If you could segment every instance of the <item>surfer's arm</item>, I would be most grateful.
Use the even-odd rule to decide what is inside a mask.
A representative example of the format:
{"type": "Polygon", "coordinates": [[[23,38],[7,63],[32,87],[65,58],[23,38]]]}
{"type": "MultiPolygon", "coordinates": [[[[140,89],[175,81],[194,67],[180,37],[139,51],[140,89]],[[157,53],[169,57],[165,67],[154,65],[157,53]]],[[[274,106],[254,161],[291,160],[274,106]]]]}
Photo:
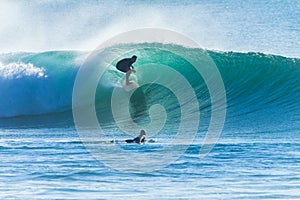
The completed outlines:
{"type": "Polygon", "coordinates": [[[136,72],[134,66],[132,64],[130,67],[133,72],[136,72]]]}

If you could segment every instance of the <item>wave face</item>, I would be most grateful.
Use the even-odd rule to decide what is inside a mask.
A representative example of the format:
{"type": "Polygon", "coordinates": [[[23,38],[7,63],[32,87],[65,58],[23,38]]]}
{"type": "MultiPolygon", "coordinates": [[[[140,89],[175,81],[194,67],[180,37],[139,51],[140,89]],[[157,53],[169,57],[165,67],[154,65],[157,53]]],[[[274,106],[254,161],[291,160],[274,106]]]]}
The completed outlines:
{"type": "MultiPolygon", "coordinates": [[[[227,122],[231,122],[229,127],[252,126],[250,127],[275,126],[282,124],[293,127],[300,118],[300,58],[289,58],[273,55],[267,55],[260,53],[243,53],[206,51],[174,45],[156,44],[139,44],[115,47],[115,49],[129,48],[134,50],[127,55],[135,54],[139,57],[136,63],[138,82],[143,81],[143,76],[148,76],[139,66],[148,62],[166,65],[181,73],[191,85],[197,97],[202,117],[209,117],[211,111],[210,98],[207,87],[203,79],[186,60],[179,58],[167,51],[159,49],[162,45],[165,49],[175,49],[183,54],[188,54],[201,65],[201,56],[204,52],[213,59],[222,77],[226,91],[227,101],[227,122]]],[[[72,91],[77,71],[88,54],[85,52],[63,51],[40,53],[26,53],[4,54],[0,55],[0,89],[1,93],[0,106],[0,118],[9,117],[46,114],[50,114],[70,111],[72,107],[72,91]]],[[[177,97],[168,89],[156,84],[152,84],[138,89],[130,99],[130,113],[134,120],[147,116],[149,107],[157,103],[161,104],[169,114],[167,119],[171,124],[180,120],[180,111],[177,97]]],[[[114,87],[118,87],[118,82],[124,75],[114,68],[115,63],[112,63],[100,80],[97,90],[96,99],[97,112],[105,116],[104,121],[113,121],[110,106],[111,95],[114,87]]],[[[156,69],[151,71],[153,78],[160,75],[161,71],[156,69]]],[[[185,96],[185,90],[181,89],[181,94],[185,96]]],[[[172,77],[168,77],[170,82],[174,81],[172,77]]]]}

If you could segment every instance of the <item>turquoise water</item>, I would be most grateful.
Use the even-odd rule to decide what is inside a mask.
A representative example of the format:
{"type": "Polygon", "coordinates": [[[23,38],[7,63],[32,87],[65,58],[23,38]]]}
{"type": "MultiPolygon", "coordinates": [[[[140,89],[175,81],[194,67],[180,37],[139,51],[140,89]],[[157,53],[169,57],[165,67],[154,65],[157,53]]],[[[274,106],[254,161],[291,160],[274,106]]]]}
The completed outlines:
{"type": "MultiPolygon", "coordinates": [[[[9,35],[3,44],[1,51],[15,53],[0,53],[0,199],[170,199],[176,198],[183,199],[300,199],[300,100],[299,5],[296,1],[275,1],[174,1],[170,2],[154,1],[149,4],[142,1],[116,2],[110,5],[112,10],[104,9],[106,4],[97,2],[75,3],[53,3],[23,5],[24,11],[39,7],[39,11],[33,12],[41,21],[35,24],[38,31],[43,25],[48,29],[47,46],[43,47],[42,39],[35,33],[25,35],[18,42],[25,45],[21,49],[13,42],[14,34],[5,31],[0,33],[9,35]],[[96,64],[96,69],[106,69],[95,88],[94,105],[86,104],[82,112],[92,108],[105,136],[98,135],[94,127],[84,127],[93,139],[87,143],[74,122],[73,101],[76,76],[91,52],[74,50],[47,50],[52,49],[78,49],[75,44],[83,38],[94,38],[96,29],[104,32],[117,22],[122,22],[126,9],[136,10],[135,16],[126,18],[129,28],[140,27],[139,23],[146,27],[156,25],[184,33],[201,44],[204,48],[194,48],[173,44],[149,43],[118,45],[106,49],[99,57],[100,62],[96,64]],[[115,99],[119,109],[128,106],[128,114],[122,110],[116,118],[112,105],[114,91],[124,95],[119,81],[125,76],[113,67],[121,57],[129,57],[133,54],[137,55],[136,72],[132,77],[141,87],[134,91],[131,97],[125,96],[115,99]],[[209,153],[204,157],[199,154],[206,134],[209,129],[214,109],[222,111],[226,107],[225,121],[220,138],[209,153]],[[147,137],[153,139],[154,143],[125,145],[124,140],[136,136],[139,132],[132,126],[132,122],[147,130],[147,137]],[[214,64],[218,70],[225,88],[226,102],[222,100],[223,90],[213,90],[217,97],[213,99],[207,83],[216,83],[217,75],[213,69],[214,64]],[[71,21],[66,18],[61,19],[62,13],[87,13],[77,21],[76,31],[70,33],[62,27],[72,27],[71,21]],[[158,132],[146,127],[153,122],[162,121],[166,121],[158,132]],[[182,121],[188,124],[180,141],[176,139],[182,121]],[[201,76],[194,67],[195,63],[199,67],[207,70],[209,77],[201,76]],[[180,74],[186,82],[168,75],[168,71],[180,74]],[[170,85],[150,84],[147,80],[164,81],[170,85]],[[116,148],[134,156],[127,160],[126,154],[117,152],[116,148]],[[87,11],[103,11],[91,17],[87,11]],[[113,57],[112,62],[105,64],[106,57],[113,57]],[[173,156],[173,161],[162,163],[173,156]],[[222,103],[217,107],[213,107],[213,103],[222,103]],[[173,23],[175,18],[177,23],[173,26],[167,25],[173,23]],[[152,109],[159,103],[159,110],[152,109]],[[37,41],[29,40],[28,35],[37,41]],[[207,58],[213,61],[213,66],[207,58]],[[128,124],[128,118],[133,120],[128,124]]],[[[27,23],[29,18],[24,17],[24,28],[27,23]]],[[[89,74],[93,77],[97,70],[89,74]]]]}
{"type": "MultiPolygon", "coordinates": [[[[180,72],[190,83],[195,91],[201,113],[201,122],[194,141],[176,161],[154,171],[136,173],[116,170],[95,159],[87,150],[74,127],[72,116],[72,88],[77,71],[87,56],[88,52],[56,52],[5,54],[1,55],[2,64],[1,89],[6,98],[1,98],[1,177],[1,198],[89,198],[93,199],[104,198],[157,198],[161,199],[176,198],[192,199],[207,198],[228,198],[232,199],[251,198],[299,198],[300,167],[299,162],[299,113],[300,59],[257,53],[243,53],[204,51],[200,49],[191,49],[176,45],[154,44],[129,45],[140,59],[136,64],[137,70],[147,62],[167,65],[180,72]],[[226,89],[227,103],[227,111],[226,120],[220,140],[206,157],[198,157],[203,137],[208,128],[211,111],[211,102],[208,90],[201,76],[194,72],[192,66],[183,59],[157,47],[172,48],[189,53],[197,62],[204,53],[213,59],[220,72],[226,89]]],[[[139,124],[149,123],[148,108],[157,102],[163,106],[168,114],[166,124],[158,134],[150,136],[157,142],[138,146],[124,146],[122,141],[132,136],[121,131],[116,125],[110,109],[111,93],[123,75],[109,66],[98,84],[95,100],[98,119],[109,140],[115,140],[119,142],[107,145],[104,153],[109,155],[113,146],[120,146],[126,151],[138,151],[147,158],[147,153],[164,147],[175,137],[181,114],[178,100],[172,92],[163,86],[152,84],[141,87],[132,96],[130,102],[131,117],[139,124]]],[[[137,75],[140,85],[143,80],[143,70],[148,70],[141,67],[137,75]]],[[[180,144],[174,144],[173,149],[180,148],[180,144]]],[[[181,95],[186,96],[184,87],[181,95]]],[[[118,49],[130,47],[122,46],[118,49]]]]}

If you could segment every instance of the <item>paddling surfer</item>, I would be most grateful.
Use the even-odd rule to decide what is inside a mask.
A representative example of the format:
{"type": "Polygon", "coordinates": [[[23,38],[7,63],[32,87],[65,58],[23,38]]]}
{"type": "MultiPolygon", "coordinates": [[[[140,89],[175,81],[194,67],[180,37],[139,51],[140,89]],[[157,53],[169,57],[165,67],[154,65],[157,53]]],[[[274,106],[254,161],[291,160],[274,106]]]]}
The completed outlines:
{"type": "Polygon", "coordinates": [[[146,140],[146,134],[145,130],[141,130],[140,133],[141,134],[137,137],[133,139],[128,139],[124,141],[127,143],[135,143],[133,142],[140,144],[145,142],[146,140]]]}

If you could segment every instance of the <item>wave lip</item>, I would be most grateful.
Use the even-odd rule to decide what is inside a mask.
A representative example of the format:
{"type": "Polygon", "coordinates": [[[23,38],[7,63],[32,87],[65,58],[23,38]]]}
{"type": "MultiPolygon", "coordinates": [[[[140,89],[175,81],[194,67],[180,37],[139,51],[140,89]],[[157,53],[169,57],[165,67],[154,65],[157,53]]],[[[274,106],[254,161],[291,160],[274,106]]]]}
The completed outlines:
{"type": "Polygon", "coordinates": [[[20,62],[21,63],[10,63],[6,65],[2,65],[4,64],[0,63],[0,78],[3,79],[18,79],[24,77],[30,77],[43,78],[41,77],[47,78],[47,76],[45,73],[45,69],[42,67],[37,67],[32,64],[33,63],[28,63],[28,64],[20,62]]]}

